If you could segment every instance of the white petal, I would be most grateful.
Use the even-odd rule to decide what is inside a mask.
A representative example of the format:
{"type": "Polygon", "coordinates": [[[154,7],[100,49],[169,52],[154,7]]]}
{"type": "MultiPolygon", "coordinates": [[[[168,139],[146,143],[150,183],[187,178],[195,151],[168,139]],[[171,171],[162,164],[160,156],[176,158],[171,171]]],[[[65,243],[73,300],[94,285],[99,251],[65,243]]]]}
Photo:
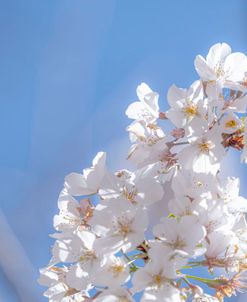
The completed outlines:
{"type": "Polygon", "coordinates": [[[212,68],[213,68],[221,62],[224,62],[227,56],[231,53],[231,49],[229,45],[225,43],[217,43],[211,47],[208,54],[206,58],[208,65],[212,68]]]}
{"type": "Polygon", "coordinates": [[[143,118],[143,113],[144,113],[146,108],[144,104],[140,102],[135,102],[131,104],[130,104],[127,109],[126,112],[126,116],[127,114],[128,118],[138,120],[143,118]]]}
{"type": "Polygon", "coordinates": [[[65,186],[69,193],[70,194],[76,196],[85,195],[89,195],[95,193],[95,188],[89,188],[86,180],[84,176],[78,173],[71,173],[65,177],[65,186]]]}
{"type": "Polygon", "coordinates": [[[136,92],[139,99],[139,100],[143,100],[145,96],[146,95],[152,92],[151,88],[145,83],[141,83],[137,88],[136,92]]]}
{"type": "Polygon", "coordinates": [[[90,285],[89,282],[88,273],[82,270],[81,266],[78,263],[77,265],[71,266],[68,273],[66,275],[66,280],[69,286],[78,290],[86,290],[88,289],[90,285]]]}
{"type": "Polygon", "coordinates": [[[173,85],[169,88],[167,96],[168,102],[171,107],[174,107],[178,109],[180,108],[178,101],[182,101],[181,100],[186,98],[187,94],[187,90],[185,89],[179,88],[175,85],[173,85]]]}
{"type": "Polygon", "coordinates": [[[229,80],[234,81],[239,81],[243,80],[244,76],[247,71],[247,59],[245,55],[241,53],[236,53],[238,52],[230,54],[228,57],[227,57],[224,65],[224,69],[227,74],[229,74],[230,75],[226,78],[229,80]]]}
{"type": "Polygon", "coordinates": [[[194,63],[195,67],[195,68],[197,72],[201,78],[201,79],[206,81],[215,80],[216,78],[214,71],[208,66],[206,61],[205,60],[201,55],[196,56],[194,63]]]}

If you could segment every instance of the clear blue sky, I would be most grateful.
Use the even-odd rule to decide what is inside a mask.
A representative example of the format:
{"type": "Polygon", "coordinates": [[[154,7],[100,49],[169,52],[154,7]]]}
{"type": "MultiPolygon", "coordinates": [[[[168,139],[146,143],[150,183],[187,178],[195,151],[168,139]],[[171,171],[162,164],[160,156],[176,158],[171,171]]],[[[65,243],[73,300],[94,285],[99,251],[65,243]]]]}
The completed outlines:
{"type": "MultiPolygon", "coordinates": [[[[173,82],[182,87],[188,86],[196,77],[193,65],[194,56],[200,53],[205,55],[211,45],[217,42],[228,42],[234,50],[247,53],[247,2],[243,0],[169,0],[126,0],[122,1],[106,0],[0,0],[0,135],[1,139],[0,156],[0,180],[1,186],[0,209],[4,214],[25,255],[31,261],[34,271],[29,277],[33,280],[32,293],[36,301],[46,301],[41,296],[42,289],[36,283],[38,268],[46,265],[50,257],[49,248],[53,242],[47,235],[53,232],[52,223],[53,216],[57,211],[56,200],[63,183],[63,177],[71,171],[80,171],[83,167],[87,167],[98,150],[109,151],[109,165],[114,167],[122,163],[128,148],[124,127],[130,122],[124,117],[124,112],[129,103],[135,100],[135,88],[141,81],[147,82],[155,90],[160,92],[160,107],[166,109],[166,91],[173,82]]],[[[21,297],[12,280],[8,280],[5,270],[0,268],[0,302],[22,302],[21,297]]],[[[25,271],[16,255],[13,251],[12,264],[19,263],[25,280],[25,271]]],[[[244,175],[244,167],[237,164],[238,170],[232,171],[237,175],[244,175]]]]}

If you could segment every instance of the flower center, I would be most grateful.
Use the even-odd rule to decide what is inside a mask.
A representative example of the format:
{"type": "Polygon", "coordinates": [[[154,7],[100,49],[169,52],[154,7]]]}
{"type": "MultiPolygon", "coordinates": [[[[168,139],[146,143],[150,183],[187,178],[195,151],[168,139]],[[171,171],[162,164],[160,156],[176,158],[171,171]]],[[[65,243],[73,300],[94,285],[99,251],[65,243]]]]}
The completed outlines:
{"type": "Polygon", "coordinates": [[[186,247],[186,243],[178,236],[177,236],[176,240],[169,243],[167,244],[174,249],[184,249],[182,248],[186,247]]]}
{"type": "Polygon", "coordinates": [[[160,287],[163,282],[163,278],[164,279],[161,274],[158,274],[153,276],[153,281],[156,286],[160,287]]]}
{"type": "Polygon", "coordinates": [[[116,234],[119,234],[125,237],[130,233],[132,232],[131,223],[132,225],[133,219],[130,218],[125,215],[127,214],[125,214],[120,217],[119,217],[115,220],[114,218],[113,225],[116,234]]]}
{"type": "Polygon", "coordinates": [[[208,153],[211,148],[213,148],[213,144],[212,143],[207,141],[203,141],[203,142],[199,144],[199,149],[201,153],[208,153]]]}
{"type": "Polygon", "coordinates": [[[225,74],[224,70],[221,68],[217,68],[215,71],[217,79],[218,78],[219,78],[225,74]]]}
{"type": "Polygon", "coordinates": [[[215,73],[215,74],[217,78],[218,79],[226,74],[225,73],[225,72],[223,68],[223,62],[221,61],[217,63],[214,69],[215,73]]]}
{"type": "Polygon", "coordinates": [[[235,120],[231,120],[227,122],[226,121],[225,126],[227,128],[233,128],[237,126],[237,122],[235,120]]]}
{"type": "Polygon", "coordinates": [[[96,256],[94,251],[89,250],[85,252],[79,259],[79,261],[84,262],[91,260],[96,259],[96,256]]]}
{"type": "Polygon", "coordinates": [[[120,274],[124,271],[124,266],[121,264],[114,264],[116,265],[112,265],[109,270],[116,276],[120,274]]]}
{"type": "Polygon", "coordinates": [[[128,235],[126,234],[130,233],[130,226],[128,224],[124,224],[120,222],[118,223],[120,228],[119,229],[120,233],[124,234],[122,235],[128,235]]]}
{"type": "Polygon", "coordinates": [[[198,113],[197,108],[194,104],[190,104],[182,110],[184,111],[184,112],[187,117],[193,117],[198,113]]]}
{"type": "Polygon", "coordinates": [[[137,191],[135,187],[135,186],[130,187],[124,186],[122,190],[122,193],[125,198],[129,201],[131,202],[135,202],[135,197],[136,197],[138,192],[137,191]]]}
{"type": "Polygon", "coordinates": [[[195,184],[197,185],[195,186],[202,187],[203,187],[203,183],[201,181],[197,181],[195,184]]]}

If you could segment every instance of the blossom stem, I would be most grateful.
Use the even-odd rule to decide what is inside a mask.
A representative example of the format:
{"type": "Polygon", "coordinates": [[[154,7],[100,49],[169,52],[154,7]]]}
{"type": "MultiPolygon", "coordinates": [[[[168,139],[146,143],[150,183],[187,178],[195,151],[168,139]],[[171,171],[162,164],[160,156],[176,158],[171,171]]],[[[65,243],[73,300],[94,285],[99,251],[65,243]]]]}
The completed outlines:
{"type": "Polygon", "coordinates": [[[186,276],[185,274],[186,278],[193,279],[201,282],[206,284],[211,287],[214,287],[216,285],[221,285],[223,280],[217,279],[211,280],[213,279],[204,278],[191,275],[186,274],[186,276]]]}
{"type": "Polygon", "coordinates": [[[174,141],[173,146],[183,145],[188,144],[190,143],[187,141],[183,142],[179,142],[175,143],[174,141]]]}
{"type": "Polygon", "coordinates": [[[205,266],[204,262],[202,261],[195,262],[197,261],[193,262],[190,262],[188,263],[190,267],[196,267],[201,266],[205,266]]]}
{"type": "Polygon", "coordinates": [[[190,288],[191,284],[189,281],[189,279],[188,281],[186,277],[183,277],[182,279],[190,288]]]}
{"type": "Polygon", "coordinates": [[[122,253],[126,259],[127,261],[128,259],[128,264],[130,264],[130,268],[131,272],[134,272],[138,270],[138,267],[132,262],[135,260],[133,260],[126,254],[122,251],[122,253]]]}

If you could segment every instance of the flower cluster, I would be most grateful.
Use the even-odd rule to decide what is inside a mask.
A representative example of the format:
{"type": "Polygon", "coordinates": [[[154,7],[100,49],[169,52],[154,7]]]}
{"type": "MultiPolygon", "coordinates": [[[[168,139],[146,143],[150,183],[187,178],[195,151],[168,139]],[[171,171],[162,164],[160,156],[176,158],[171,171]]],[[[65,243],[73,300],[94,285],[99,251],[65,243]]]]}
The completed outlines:
{"type": "Polygon", "coordinates": [[[58,199],[59,214],[54,217],[54,226],[57,231],[53,236],[56,240],[52,250],[52,257],[47,267],[41,269],[40,284],[49,287],[44,295],[52,302],[132,302],[140,296],[141,301],[176,302],[188,301],[199,302],[216,302],[242,291],[246,288],[243,275],[247,268],[247,226],[245,216],[247,209],[247,200],[239,195],[239,178],[221,176],[221,162],[231,147],[241,151],[241,161],[247,163],[247,121],[245,117],[247,104],[247,57],[241,53],[232,53],[229,45],[218,43],[211,47],[206,58],[198,55],[195,60],[195,68],[200,78],[187,89],[181,89],[174,85],[169,89],[167,97],[170,107],[167,112],[160,111],[158,103],[159,95],[144,83],[137,87],[138,100],[127,107],[126,115],[133,120],[127,128],[131,144],[128,160],[134,164],[135,171],[121,170],[111,173],[106,166],[106,154],[100,151],[93,160],[92,167],[84,169],[82,173],[72,173],[65,177],[64,187],[58,199]],[[164,130],[169,120],[174,126],[170,132],[164,130]],[[203,268],[208,275],[199,275],[203,268]]]}

